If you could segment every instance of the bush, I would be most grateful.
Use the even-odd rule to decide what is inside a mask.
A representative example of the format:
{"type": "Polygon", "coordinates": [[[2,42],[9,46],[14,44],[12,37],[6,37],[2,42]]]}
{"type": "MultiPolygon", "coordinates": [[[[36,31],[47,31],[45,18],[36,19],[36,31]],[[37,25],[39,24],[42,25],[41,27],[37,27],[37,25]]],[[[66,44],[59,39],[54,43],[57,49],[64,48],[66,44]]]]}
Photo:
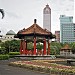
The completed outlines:
{"type": "Polygon", "coordinates": [[[9,56],[10,58],[14,58],[15,55],[20,55],[20,52],[9,52],[9,56]]]}
{"type": "Polygon", "coordinates": [[[0,60],[4,60],[9,59],[9,55],[0,55],[0,60]]]}
{"type": "Polygon", "coordinates": [[[6,50],[5,47],[1,47],[0,50],[0,54],[6,54],[6,50]]]}
{"type": "Polygon", "coordinates": [[[20,55],[20,52],[9,52],[9,55],[20,55]]]}

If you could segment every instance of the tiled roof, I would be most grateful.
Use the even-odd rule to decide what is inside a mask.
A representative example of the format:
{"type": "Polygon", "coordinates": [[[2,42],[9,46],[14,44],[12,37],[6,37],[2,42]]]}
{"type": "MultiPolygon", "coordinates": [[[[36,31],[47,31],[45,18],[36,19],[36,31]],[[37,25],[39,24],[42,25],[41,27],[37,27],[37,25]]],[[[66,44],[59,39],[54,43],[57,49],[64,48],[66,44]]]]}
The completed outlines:
{"type": "Polygon", "coordinates": [[[62,50],[71,50],[71,49],[67,43],[63,48],[60,49],[62,50]]]}
{"type": "Polygon", "coordinates": [[[26,29],[24,27],[24,29],[19,31],[18,34],[30,34],[34,33],[39,34],[50,35],[52,33],[50,32],[46,29],[41,28],[40,26],[35,23],[33,25],[26,29]]]}

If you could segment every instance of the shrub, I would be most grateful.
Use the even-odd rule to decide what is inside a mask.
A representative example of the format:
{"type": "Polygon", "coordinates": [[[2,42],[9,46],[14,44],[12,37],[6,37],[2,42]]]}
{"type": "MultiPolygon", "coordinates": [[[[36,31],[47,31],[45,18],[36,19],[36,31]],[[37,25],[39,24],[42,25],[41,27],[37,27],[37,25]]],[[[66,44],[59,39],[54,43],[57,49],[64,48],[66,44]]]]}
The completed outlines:
{"type": "Polygon", "coordinates": [[[20,52],[9,52],[9,55],[20,55],[20,52]]]}
{"type": "Polygon", "coordinates": [[[16,55],[20,55],[20,52],[9,52],[9,57],[12,58],[16,55]]]}
{"type": "Polygon", "coordinates": [[[4,60],[9,59],[9,55],[0,55],[0,60],[4,60]]]}

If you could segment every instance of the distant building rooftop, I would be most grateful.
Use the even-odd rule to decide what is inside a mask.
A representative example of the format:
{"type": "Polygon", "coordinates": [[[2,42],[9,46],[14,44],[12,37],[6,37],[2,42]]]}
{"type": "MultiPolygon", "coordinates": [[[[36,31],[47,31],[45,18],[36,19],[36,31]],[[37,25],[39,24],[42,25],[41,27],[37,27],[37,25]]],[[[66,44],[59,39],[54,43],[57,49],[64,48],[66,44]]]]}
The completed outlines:
{"type": "Polygon", "coordinates": [[[16,33],[12,30],[11,30],[7,32],[6,35],[15,35],[16,33]]]}

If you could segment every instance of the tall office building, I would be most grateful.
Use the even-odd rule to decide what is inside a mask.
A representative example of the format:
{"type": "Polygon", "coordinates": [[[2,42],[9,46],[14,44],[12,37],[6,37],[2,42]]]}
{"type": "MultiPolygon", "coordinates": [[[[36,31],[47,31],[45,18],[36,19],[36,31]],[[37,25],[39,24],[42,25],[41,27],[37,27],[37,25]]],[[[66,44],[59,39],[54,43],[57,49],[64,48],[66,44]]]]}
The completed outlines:
{"type": "Polygon", "coordinates": [[[64,43],[67,42],[68,43],[75,42],[75,24],[73,22],[73,17],[71,16],[60,15],[60,42],[64,43]]]}
{"type": "Polygon", "coordinates": [[[48,30],[51,31],[51,10],[48,4],[47,4],[45,8],[43,10],[43,28],[48,30]]]}

